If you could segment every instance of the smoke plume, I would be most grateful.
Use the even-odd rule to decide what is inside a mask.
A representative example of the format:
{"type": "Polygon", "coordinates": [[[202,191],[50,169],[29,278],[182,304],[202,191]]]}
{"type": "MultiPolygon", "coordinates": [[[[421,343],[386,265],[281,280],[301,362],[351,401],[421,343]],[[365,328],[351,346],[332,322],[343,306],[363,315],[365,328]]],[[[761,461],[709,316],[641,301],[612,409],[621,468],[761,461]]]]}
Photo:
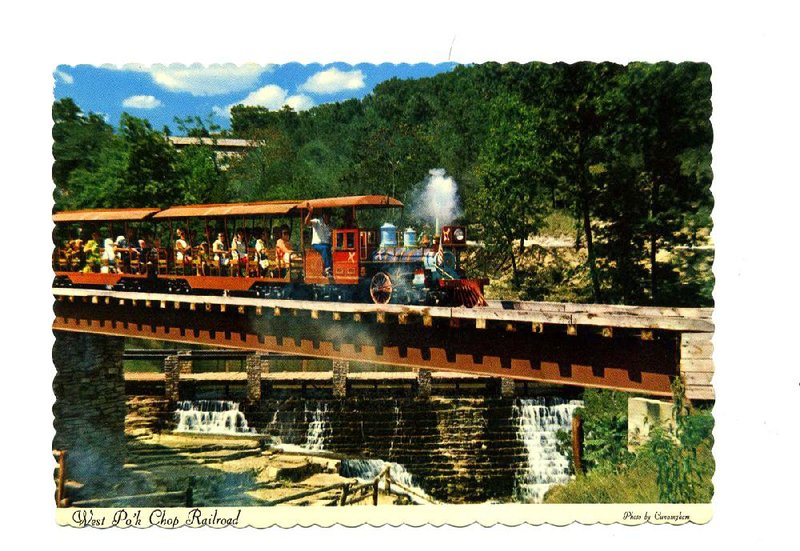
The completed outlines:
{"type": "Polygon", "coordinates": [[[458,192],[457,184],[453,178],[446,175],[445,169],[438,168],[431,169],[425,180],[418,185],[411,211],[412,216],[430,224],[434,225],[438,222],[439,227],[450,223],[462,214],[458,192]]]}

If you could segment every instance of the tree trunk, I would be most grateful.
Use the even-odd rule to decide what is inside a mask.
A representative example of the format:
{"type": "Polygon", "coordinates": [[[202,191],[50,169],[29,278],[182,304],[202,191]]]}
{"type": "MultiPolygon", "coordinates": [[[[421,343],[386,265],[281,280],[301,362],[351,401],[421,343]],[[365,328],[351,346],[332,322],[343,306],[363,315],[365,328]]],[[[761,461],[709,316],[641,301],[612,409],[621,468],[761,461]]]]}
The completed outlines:
{"type": "Polygon", "coordinates": [[[657,264],[656,256],[657,254],[657,245],[658,231],[655,219],[659,206],[659,188],[660,186],[659,177],[654,177],[651,194],[651,218],[654,222],[651,228],[649,239],[650,243],[651,285],[651,299],[653,303],[658,303],[658,287],[657,264]]]}
{"type": "Polygon", "coordinates": [[[509,250],[512,267],[512,286],[515,290],[519,288],[519,271],[517,263],[517,259],[513,249],[514,239],[509,240],[510,245],[509,250]]]}
{"type": "Polygon", "coordinates": [[[587,248],[587,261],[589,266],[592,285],[593,302],[600,303],[600,291],[599,276],[596,264],[596,257],[593,243],[589,207],[589,203],[584,190],[582,194],[581,205],[584,232],[587,248]]]}

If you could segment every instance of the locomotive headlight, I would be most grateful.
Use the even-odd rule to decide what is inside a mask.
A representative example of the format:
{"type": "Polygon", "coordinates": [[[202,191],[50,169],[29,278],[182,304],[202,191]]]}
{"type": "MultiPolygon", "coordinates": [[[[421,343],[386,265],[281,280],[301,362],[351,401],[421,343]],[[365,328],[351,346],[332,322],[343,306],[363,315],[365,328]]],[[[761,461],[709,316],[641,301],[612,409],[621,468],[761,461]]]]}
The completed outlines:
{"type": "Polygon", "coordinates": [[[454,241],[459,243],[465,241],[465,233],[464,229],[459,227],[454,229],[453,234],[454,241]]]}

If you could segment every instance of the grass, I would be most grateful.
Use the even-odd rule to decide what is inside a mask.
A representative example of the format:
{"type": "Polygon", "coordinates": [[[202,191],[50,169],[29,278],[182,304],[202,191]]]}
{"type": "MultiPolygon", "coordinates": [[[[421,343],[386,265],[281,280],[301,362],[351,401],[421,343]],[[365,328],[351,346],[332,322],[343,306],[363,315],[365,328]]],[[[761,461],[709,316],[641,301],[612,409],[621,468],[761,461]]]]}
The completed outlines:
{"type": "Polygon", "coordinates": [[[659,500],[655,465],[645,458],[637,458],[634,464],[618,472],[612,472],[596,469],[586,474],[580,475],[566,484],[555,486],[549,490],[545,497],[544,503],[657,503],[659,500]]]}

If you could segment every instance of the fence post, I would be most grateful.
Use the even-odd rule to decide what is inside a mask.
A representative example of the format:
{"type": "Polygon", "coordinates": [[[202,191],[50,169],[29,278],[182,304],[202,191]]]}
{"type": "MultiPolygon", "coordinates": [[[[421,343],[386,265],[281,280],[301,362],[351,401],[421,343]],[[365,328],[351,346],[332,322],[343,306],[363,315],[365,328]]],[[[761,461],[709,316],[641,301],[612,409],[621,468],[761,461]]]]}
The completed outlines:
{"type": "Polygon", "coordinates": [[[583,432],[582,417],[575,415],[572,419],[572,450],[574,470],[576,474],[583,472],[582,456],[583,440],[583,432]]]}
{"type": "Polygon", "coordinates": [[[66,450],[58,450],[58,464],[59,472],[57,481],[56,496],[56,503],[59,508],[64,506],[64,494],[66,477],[65,468],[65,460],[66,450]]]}
{"type": "Polygon", "coordinates": [[[339,505],[342,506],[346,505],[346,501],[349,493],[350,485],[351,484],[345,484],[342,489],[342,494],[339,505]]]}

